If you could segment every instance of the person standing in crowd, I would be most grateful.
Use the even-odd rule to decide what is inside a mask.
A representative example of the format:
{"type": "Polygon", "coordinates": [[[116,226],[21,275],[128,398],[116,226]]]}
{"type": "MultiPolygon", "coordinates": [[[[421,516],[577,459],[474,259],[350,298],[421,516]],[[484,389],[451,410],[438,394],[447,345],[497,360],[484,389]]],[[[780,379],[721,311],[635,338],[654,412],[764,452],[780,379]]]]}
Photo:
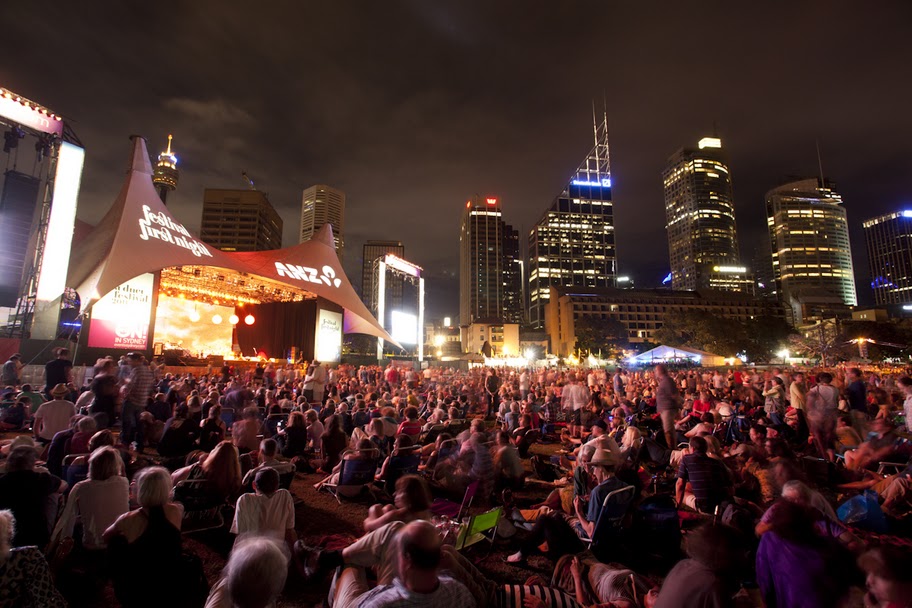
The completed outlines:
{"type": "Polygon", "coordinates": [[[682,402],[680,393],[664,365],[660,364],[655,367],[655,373],[657,385],[656,390],[656,408],[661,417],[662,425],[667,447],[672,450],[676,446],[675,435],[675,424],[682,402]]]}
{"type": "Polygon", "coordinates": [[[903,408],[906,428],[908,432],[912,432],[912,378],[906,376],[899,379],[898,383],[904,397],[903,408]]]}
{"type": "Polygon", "coordinates": [[[865,435],[868,418],[867,389],[863,379],[861,370],[857,368],[850,368],[846,373],[846,380],[848,383],[845,389],[845,394],[847,399],[853,427],[859,435],[863,437],[865,435]]]}
{"type": "Polygon", "coordinates": [[[835,435],[837,412],[839,400],[839,390],[830,384],[834,380],[829,372],[822,372],[817,375],[817,385],[808,391],[806,405],[808,422],[813,438],[821,457],[833,461],[835,457],[835,435]]]}
{"type": "Polygon", "coordinates": [[[56,358],[48,362],[45,366],[45,375],[46,379],[45,394],[49,400],[51,397],[51,390],[59,384],[70,386],[73,381],[72,369],[73,365],[69,358],[69,350],[61,347],[56,350],[56,358]]]}
{"type": "Polygon", "coordinates": [[[797,410],[805,410],[807,391],[807,386],[805,382],[805,375],[801,372],[797,372],[794,376],[789,388],[789,393],[790,405],[797,410]]]}
{"type": "Polygon", "coordinates": [[[121,442],[127,446],[135,442],[137,451],[142,451],[144,443],[143,431],[140,422],[140,416],[145,409],[151,396],[155,376],[145,364],[143,354],[132,352],[126,356],[128,364],[131,369],[129,376],[122,390],[123,404],[121,442]]]}
{"type": "Polygon", "coordinates": [[[318,360],[314,360],[312,364],[313,367],[310,376],[311,374],[313,385],[313,401],[322,405],[324,396],[325,388],[327,381],[327,370],[318,360]]]}
{"type": "Polygon", "coordinates": [[[66,385],[61,383],[56,385],[50,392],[52,400],[44,403],[40,406],[35,414],[35,427],[34,431],[36,440],[44,444],[48,443],[53,439],[55,434],[70,428],[70,421],[76,414],[76,409],[74,404],[64,398],[68,392],[66,385]]]}
{"type": "Polygon", "coordinates": [[[572,372],[567,375],[567,379],[569,383],[563,390],[561,396],[562,402],[562,406],[565,411],[569,410],[572,417],[571,419],[570,430],[571,437],[577,438],[581,437],[584,423],[582,419],[584,407],[588,404],[590,396],[588,389],[579,382],[576,374],[572,372]]]}
{"type": "Polygon", "coordinates": [[[21,354],[15,353],[5,362],[0,373],[0,383],[3,386],[12,386],[17,387],[21,384],[20,375],[22,367],[21,360],[21,354]]]}

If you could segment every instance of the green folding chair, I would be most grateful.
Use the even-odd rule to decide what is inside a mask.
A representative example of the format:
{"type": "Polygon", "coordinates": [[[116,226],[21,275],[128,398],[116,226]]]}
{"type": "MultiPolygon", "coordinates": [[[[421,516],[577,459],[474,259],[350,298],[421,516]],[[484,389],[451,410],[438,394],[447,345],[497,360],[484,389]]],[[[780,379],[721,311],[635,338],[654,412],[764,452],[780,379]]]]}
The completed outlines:
{"type": "Polygon", "coordinates": [[[467,524],[463,525],[457,538],[455,546],[457,550],[461,550],[480,542],[486,540],[490,542],[492,549],[496,538],[498,523],[502,514],[502,507],[498,507],[485,512],[471,517],[467,524]]]}

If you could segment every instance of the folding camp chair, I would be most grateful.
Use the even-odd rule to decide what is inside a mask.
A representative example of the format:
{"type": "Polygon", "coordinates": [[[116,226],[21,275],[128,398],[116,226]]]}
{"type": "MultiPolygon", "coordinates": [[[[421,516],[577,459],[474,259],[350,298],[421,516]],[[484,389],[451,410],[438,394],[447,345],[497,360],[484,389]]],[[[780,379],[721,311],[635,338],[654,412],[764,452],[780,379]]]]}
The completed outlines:
{"type": "Polygon", "coordinates": [[[493,548],[497,533],[497,528],[503,509],[502,507],[497,507],[483,513],[471,517],[468,522],[462,526],[456,540],[455,549],[461,550],[487,539],[490,543],[490,548],[493,548]]]}
{"type": "Polygon", "coordinates": [[[406,475],[418,473],[420,462],[420,446],[413,446],[409,448],[400,448],[397,454],[393,455],[386,471],[386,478],[382,480],[384,490],[391,496],[395,491],[395,485],[398,479],[406,475]]]}
{"type": "Polygon", "coordinates": [[[592,536],[588,537],[580,536],[581,540],[586,543],[588,548],[598,555],[601,549],[607,548],[620,536],[623,521],[634,499],[635,489],[631,484],[622,488],[612,491],[604,499],[592,536]]]}
{"type": "Polygon", "coordinates": [[[426,431],[422,432],[418,439],[417,443],[420,445],[426,445],[435,441],[441,432],[446,431],[446,426],[442,424],[436,424],[426,431]]]}
{"type": "Polygon", "coordinates": [[[436,516],[446,516],[459,522],[467,512],[479,488],[480,482],[477,480],[470,483],[467,488],[461,504],[446,499],[440,498],[434,500],[431,509],[432,513],[436,516]]]}
{"type": "Polygon", "coordinates": [[[878,474],[883,475],[896,475],[910,466],[909,462],[904,463],[890,462],[880,462],[877,471],[878,474]]]}
{"type": "Polygon", "coordinates": [[[233,424],[235,420],[235,409],[228,407],[223,407],[221,413],[221,418],[225,425],[229,434],[233,424]]]}
{"type": "Polygon", "coordinates": [[[330,483],[331,476],[319,486],[320,491],[324,489],[334,496],[339,504],[341,504],[340,496],[350,498],[356,496],[366,488],[371,492],[379,461],[379,450],[373,449],[365,451],[372,455],[367,459],[354,459],[346,460],[343,453],[339,473],[338,483],[330,483]]]}

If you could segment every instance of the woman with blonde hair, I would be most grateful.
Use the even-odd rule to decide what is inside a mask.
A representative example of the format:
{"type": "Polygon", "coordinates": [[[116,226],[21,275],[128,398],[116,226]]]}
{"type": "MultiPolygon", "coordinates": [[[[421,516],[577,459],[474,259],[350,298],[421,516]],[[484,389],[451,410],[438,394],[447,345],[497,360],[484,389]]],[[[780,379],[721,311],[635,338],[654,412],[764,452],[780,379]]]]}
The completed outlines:
{"type": "Polygon", "coordinates": [[[219,443],[210,453],[194,464],[180,469],[174,472],[171,477],[172,481],[175,485],[181,481],[204,480],[208,482],[208,486],[214,497],[227,500],[235,500],[241,491],[242,481],[238,449],[228,440],[219,443]]]}
{"type": "Polygon", "coordinates": [[[622,437],[620,446],[621,450],[621,462],[625,462],[631,458],[635,457],[643,442],[642,432],[636,426],[628,426],[624,432],[622,437]]]}
{"type": "Polygon", "coordinates": [[[107,546],[102,537],[104,532],[123,514],[129,511],[129,484],[124,474],[124,464],[118,450],[109,446],[103,446],[93,451],[88,461],[88,478],[76,484],[70,492],[66,505],[53,534],[53,542],[72,537],[77,521],[82,523],[82,546],[89,551],[102,550],[107,546]]]}
{"type": "Polygon", "coordinates": [[[12,548],[11,543],[15,530],[15,518],[11,510],[0,510],[0,587],[3,606],[38,606],[50,608],[65,607],[67,603],[54,585],[46,559],[39,548],[34,546],[12,548]]]}
{"type": "Polygon", "coordinates": [[[208,589],[202,589],[202,568],[198,561],[188,562],[183,553],[181,530],[183,511],[182,505],[169,501],[172,488],[171,475],[162,467],[148,467],[137,473],[134,482],[134,497],[140,508],[122,515],[105,531],[103,539],[108,543],[110,569],[117,599],[124,608],[142,608],[167,605],[175,607],[199,605],[208,589]]]}

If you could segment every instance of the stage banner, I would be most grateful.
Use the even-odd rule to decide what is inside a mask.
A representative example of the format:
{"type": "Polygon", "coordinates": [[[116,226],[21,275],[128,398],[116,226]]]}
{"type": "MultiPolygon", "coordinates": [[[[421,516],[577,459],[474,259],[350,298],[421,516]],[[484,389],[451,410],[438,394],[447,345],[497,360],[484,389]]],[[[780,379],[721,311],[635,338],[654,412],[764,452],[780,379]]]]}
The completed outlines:
{"type": "Polygon", "coordinates": [[[321,309],[318,312],[316,330],[315,359],[321,362],[327,362],[338,363],[341,358],[341,351],[343,327],[343,317],[342,313],[321,309]]]}
{"type": "Polygon", "coordinates": [[[123,283],[93,304],[88,339],[88,347],[134,350],[143,350],[148,347],[149,339],[148,334],[151,318],[154,283],[154,274],[145,273],[123,283]]]}

